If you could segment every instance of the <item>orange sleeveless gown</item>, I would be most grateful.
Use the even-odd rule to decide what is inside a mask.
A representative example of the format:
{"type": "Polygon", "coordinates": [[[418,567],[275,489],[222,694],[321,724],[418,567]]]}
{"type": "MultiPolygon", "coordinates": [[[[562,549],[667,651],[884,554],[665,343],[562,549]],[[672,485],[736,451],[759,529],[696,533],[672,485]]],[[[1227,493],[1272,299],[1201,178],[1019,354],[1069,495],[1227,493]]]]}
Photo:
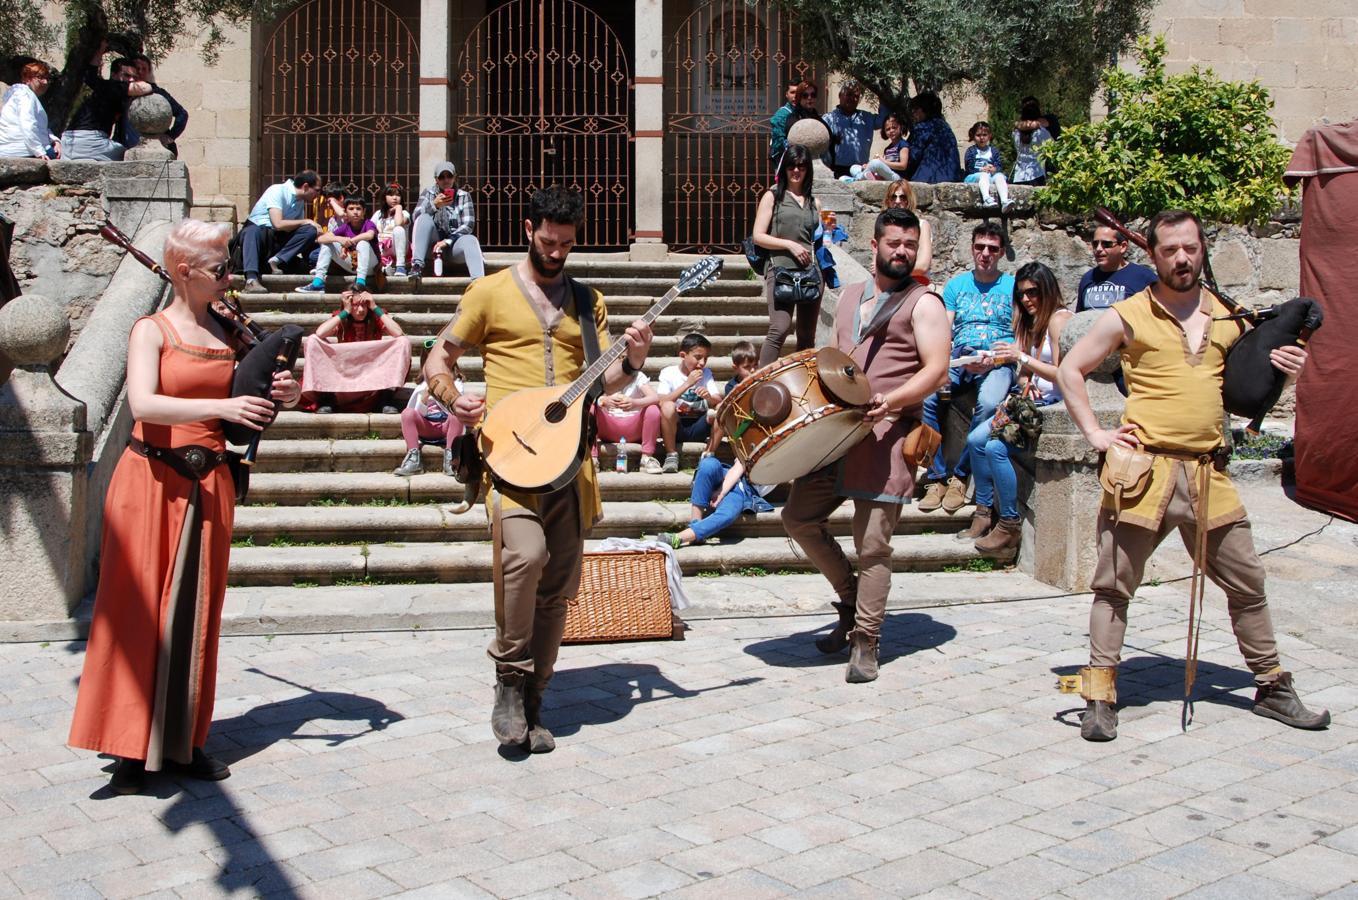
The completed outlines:
{"type": "MultiPolygon", "coordinates": [[[[188,480],[164,464],[126,450],[119,461],[106,495],[98,586],[69,745],[147,762],[147,770],[158,771],[166,759],[188,764],[193,747],[203,747],[212,720],[220,627],[234,515],[234,487],[227,465],[220,465],[201,481],[188,480]]],[[[163,343],[159,361],[160,393],[181,398],[218,399],[229,396],[235,363],[233,351],[184,344],[169,321],[159,314],[150,317],[162,331],[163,343]]],[[[132,434],[149,445],[167,448],[196,444],[220,451],[226,447],[219,419],[172,426],[136,423],[132,434]]]]}

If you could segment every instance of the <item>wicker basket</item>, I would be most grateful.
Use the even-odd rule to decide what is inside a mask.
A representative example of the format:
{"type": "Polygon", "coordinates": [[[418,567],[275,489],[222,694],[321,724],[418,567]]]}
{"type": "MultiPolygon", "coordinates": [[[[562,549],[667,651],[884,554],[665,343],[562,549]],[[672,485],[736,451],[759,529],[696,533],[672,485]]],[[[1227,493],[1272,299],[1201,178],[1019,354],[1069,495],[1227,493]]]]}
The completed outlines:
{"type": "Polygon", "coordinates": [[[666,554],[660,551],[585,552],[578,596],[569,602],[563,643],[606,642],[673,638],[673,622],[670,593],[666,575],[666,554]]]}

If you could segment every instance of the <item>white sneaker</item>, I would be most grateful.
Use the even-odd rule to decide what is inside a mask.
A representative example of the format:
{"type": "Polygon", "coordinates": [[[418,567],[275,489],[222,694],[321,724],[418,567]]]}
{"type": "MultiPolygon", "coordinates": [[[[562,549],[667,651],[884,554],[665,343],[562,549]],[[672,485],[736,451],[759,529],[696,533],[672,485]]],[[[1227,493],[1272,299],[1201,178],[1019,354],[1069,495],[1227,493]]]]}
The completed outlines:
{"type": "Polygon", "coordinates": [[[267,274],[277,274],[282,270],[283,266],[281,262],[275,257],[270,257],[266,262],[266,266],[268,270],[267,274]]]}
{"type": "Polygon", "coordinates": [[[408,450],[401,464],[392,473],[398,476],[407,477],[423,473],[423,468],[420,449],[418,446],[408,450]]]}
{"type": "Polygon", "coordinates": [[[640,459],[639,466],[640,471],[647,474],[663,474],[663,467],[660,461],[653,456],[643,454],[640,459]]]}

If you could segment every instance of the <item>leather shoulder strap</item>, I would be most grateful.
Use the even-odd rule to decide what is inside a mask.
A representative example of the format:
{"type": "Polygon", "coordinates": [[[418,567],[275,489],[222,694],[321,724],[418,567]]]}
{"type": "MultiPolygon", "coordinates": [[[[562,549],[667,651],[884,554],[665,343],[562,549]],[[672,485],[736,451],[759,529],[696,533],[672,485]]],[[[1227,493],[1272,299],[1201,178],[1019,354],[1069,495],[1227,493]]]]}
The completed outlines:
{"type": "Polygon", "coordinates": [[[574,297],[577,320],[580,326],[586,366],[591,364],[601,356],[594,312],[594,291],[579,281],[568,276],[568,280],[574,297]]]}
{"type": "Polygon", "coordinates": [[[888,323],[906,301],[921,296],[931,290],[929,286],[916,282],[911,279],[911,287],[895,292],[879,310],[864,330],[859,341],[860,344],[872,337],[888,323]]]}

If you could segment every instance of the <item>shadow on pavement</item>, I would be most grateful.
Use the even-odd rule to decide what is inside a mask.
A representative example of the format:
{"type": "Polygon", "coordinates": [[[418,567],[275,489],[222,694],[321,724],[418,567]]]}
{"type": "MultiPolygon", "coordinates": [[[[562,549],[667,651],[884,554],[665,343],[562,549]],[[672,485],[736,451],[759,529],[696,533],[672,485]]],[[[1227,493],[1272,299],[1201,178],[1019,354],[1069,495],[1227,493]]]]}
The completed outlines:
{"type": "MultiPolygon", "coordinates": [[[[953,626],[937,621],[927,614],[918,612],[901,612],[887,615],[883,623],[879,648],[879,663],[884,665],[896,659],[922,650],[940,647],[955,638],[957,633],[953,626]]],[[[815,639],[829,632],[837,620],[828,617],[821,627],[746,645],[743,650],[772,666],[793,667],[842,666],[847,662],[848,650],[833,654],[823,654],[815,646],[815,639]]]]}
{"type": "MultiPolygon", "coordinates": [[[[1162,655],[1139,655],[1124,660],[1118,667],[1117,695],[1119,709],[1143,707],[1156,703],[1179,703],[1183,702],[1184,660],[1162,655]]],[[[1253,675],[1245,669],[1227,667],[1199,660],[1192,696],[1194,703],[1203,702],[1249,710],[1253,704],[1253,697],[1234,693],[1244,688],[1253,688],[1253,675]]],[[[1085,703],[1078,695],[1069,695],[1078,706],[1057,713],[1054,718],[1069,726],[1078,728],[1085,703]]],[[[1082,666],[1061,666],[1050,669],[1055,676],[1077,674],[1082,666]]]]}

